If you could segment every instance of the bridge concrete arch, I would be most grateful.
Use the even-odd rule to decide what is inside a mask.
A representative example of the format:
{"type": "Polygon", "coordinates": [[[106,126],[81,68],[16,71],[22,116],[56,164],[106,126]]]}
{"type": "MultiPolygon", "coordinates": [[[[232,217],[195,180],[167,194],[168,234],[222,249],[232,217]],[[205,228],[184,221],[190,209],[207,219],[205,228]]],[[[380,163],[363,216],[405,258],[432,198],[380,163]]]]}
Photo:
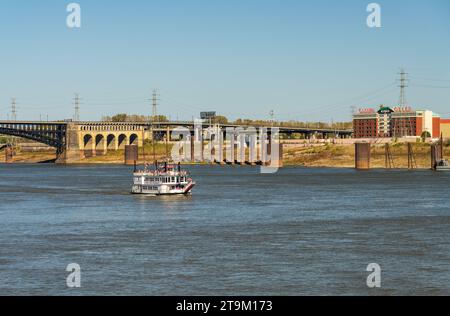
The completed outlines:
{"type": "Polygon", "coordinates": [[[106,146],[108,151],[112,150],[114,151],[118,150],[118,140],[115,134],[108,134],[106,140],[107,144],[106,146]]]}
{"type": "Polygon", "coordinates": [[[129,145],[138,145],[139,147],[139,136],[136,134],[134,133],[130,135],[129,140],[129,145]]]}
{"type": "Polygon", "coordinates": [[[107,147],[106,136],[102,134],[97,134],[95,138],[95,149],[96,155],[105,155],[107,152],[107,147]]]}
{"type": "Polygon", "coordinates": [[[128,145],[129,145],[129,138],[126,134],[122,133],[118,135],[118,149],[125,149],[125,146],[128,145]]]}

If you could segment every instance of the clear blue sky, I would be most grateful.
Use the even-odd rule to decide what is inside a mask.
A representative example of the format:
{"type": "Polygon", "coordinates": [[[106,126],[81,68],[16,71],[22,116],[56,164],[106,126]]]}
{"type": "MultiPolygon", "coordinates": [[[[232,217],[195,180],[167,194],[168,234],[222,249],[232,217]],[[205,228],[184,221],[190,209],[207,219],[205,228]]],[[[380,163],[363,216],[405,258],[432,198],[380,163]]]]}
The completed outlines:
{"type": "Polygon", "coordinates": [[[382,29],[371,29],[366,26],[366,5],[373,1],[354,0],[336,1],[313,0],[79,0],[82,10],[82,29],[74,30],[66,27],[66,5],[73,1],[53,0],[38,1],[20,0],[0,0],[0,119],[6,119],[10,109],[10,98],[16,96],[18,104],[18,119],[38,119],[48,114],[50,119],[72,118],[73,114],[72,98],[75,91],[83,98],[81,119],[99,119],[103,116],[123,112],[151,115],[150,97],[152,89],[158,88],[161,95],[159,111],[175,119],[190,119],[202,110],[214,110],[231,118],[247,117],[267,119],[272,108],[278,120],[293,119],[307,121],[350,120],[351,106],[362,107],[376,106],[381,103],[396,104],[399,92],[394,84],[400,67],[405,67],[412,77],[406,97],[411,105],[418,108],[429,108],[450,118],[450,0],[402,0],[378,1],[382,8],[382,29]]]}

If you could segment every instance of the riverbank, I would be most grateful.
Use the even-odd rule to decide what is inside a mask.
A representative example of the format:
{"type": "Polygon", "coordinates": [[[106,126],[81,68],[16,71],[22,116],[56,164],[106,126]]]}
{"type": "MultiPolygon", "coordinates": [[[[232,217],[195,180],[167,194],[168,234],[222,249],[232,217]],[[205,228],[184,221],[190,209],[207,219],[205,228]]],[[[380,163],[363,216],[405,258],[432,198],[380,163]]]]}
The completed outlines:
{"type": "MultiPolygon", "coordinates": [[[[49,150],[41,151],[31,151],[21,150],[20,148],[16,150],[16,154],[14,157],[14,163],[23,163],[27,164],[51,162],[56,159],[56,150],[48,151],[49,150]]],[[[80,161],[80,164],[124,164],[124,159],[125,151],[123,150],[110,151],[106,154],[87,157],[80,161]]],[[[154,157],[160,161],[164,160],[166,156],[166,148],[165,144],[159,144],[155,146],[155,157],[153,154],[153,145],[146,144],[145,149],[139,148],[139,159],[138,164],[142,164],[148,161],[153,161],[154,157]]],[[[5,163],[5,154],[4,150],[0,150],[0,163],[5,163]]],[[[169,156],[172,148],[170,144],[168,148],[169,156]]]]}
{"type": "MultiPolygon", "coordinates": [[[[344,145],[324,144],[312,147],[299,147],[289,148],[284,150],[283,160],[285,166],[325,167],[342,168],[354,168],[355,164],[355,152],[354,145],[344,145]]],[[[418,169],[429,169],[431,166],[431,160],[430,145],[422,143],[413,143],[414,158],[418,169]]],[[[390,145],[393,159],[393,168],[408,168],[408,151],[407,144],[403,143],[395,143],[390,145]]],[[[384,145],[373,145],[371,149],[371,168],[385,168],[385,149],[384,145]]],[[[446,157],[450,157],[450,147],[446,146],[444,150],[446,157]]]]}
{"type": "MultiPolygon", "coordinates": [[[[323,144],[306,145],[284,147],[283,154],[283,166],[323,167],[326,168],[353,168],[355,155],[354,150],[354,145],[323,144]]],[[[51,162],[55,160],[56,153],[47,151],[43,152],[28,152],[17,150],[14,160],[15,163],[36,163],[51,162]]],[[[109,151],[106,155],[85,158],[81,163],[84,164],[124,164],[124,150],[109,151]]],[[[415,160],[418,168],[423,169],[429,169],[431,165],[430,144],[414,143],[413,148],[415,160]]],[[[391,145],[391,150],[395,168],[408,168],[408,150],[406,144],[395,143],[391,145]]],[[[385,168],[385,150],[384,145],[373,145],[371,152],[371,168],[385,168]]],[[[138,164],[142,164],[146,161],[154,161],[153,148],[151,145],[147,145],[144,151],[140,148],[138,164]]],[[[163,161],[166,157],[166,148],[164,144],[159,144],[155,149],[156,160],[163,161]]],[[[0,151],[0,163],[5,163],[5,158],[4,151],[0,151]]],[[[450,158],[450,146],[445,146],[445,156],[450,158]]],[[[172,148],[169,147],[169,154],[172,148]]]]}

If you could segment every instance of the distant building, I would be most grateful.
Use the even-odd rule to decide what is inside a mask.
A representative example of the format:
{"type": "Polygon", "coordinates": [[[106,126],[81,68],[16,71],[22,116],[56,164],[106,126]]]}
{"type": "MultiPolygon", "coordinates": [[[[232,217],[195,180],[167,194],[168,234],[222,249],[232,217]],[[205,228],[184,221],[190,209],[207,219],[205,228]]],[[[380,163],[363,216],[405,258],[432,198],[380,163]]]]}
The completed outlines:
{"type": "Polygon", "coordinates": [[[441,124],[440,126],[443,137],[443,138],[448,139],[450,139],[450,119],[441,119],[441,124]]]}
{"type": "Polygon", "coordinates": [[[393,107],[381,106],[378,110],[370,108],[366,109],[361,109],[353,116],[354,132],[354,138],[361,138],[394,137],[417,136],[421,136],[425,133],[434,138],[439,138],[441,131],[441,121],[440,116],[428,110],[414,110],[409,107],[393,107]]]}

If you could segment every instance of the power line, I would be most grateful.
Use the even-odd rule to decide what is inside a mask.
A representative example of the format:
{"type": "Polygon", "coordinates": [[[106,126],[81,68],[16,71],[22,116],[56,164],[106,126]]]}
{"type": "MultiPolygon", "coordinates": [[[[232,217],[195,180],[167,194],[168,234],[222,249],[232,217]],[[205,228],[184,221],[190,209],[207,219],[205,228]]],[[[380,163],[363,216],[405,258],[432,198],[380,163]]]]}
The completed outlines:
{"type": "Polygon", "coordinates": [[[381,88],[372,91],[351,99],[347,102],[343,102],[337,103],[333,105],[326,105],[311,107],[311,111],[294,112],[284,113],[279,115],[285,115],[291,117],[292,115],[299,114],[303,115],[308,114],[320,113],[326,110],[330,109],[341,108],[344,106],[348,106],[349,102],[352,106],[353,105],[371,100],[380,96],[390,94],[396,90],[395,83],[394,82],[381,88]]]}
{"type": "Polygon", "coordinates": [[[139,100],[143,101],[147,99],[148,98],[148,94],[147,96],[124,97],[110,98],[86,98],[89,99],[91,101],[98,103],[125,102],[123,103],[130,101],[139,101],[139,100]]]}
{"type": "Polygon", "coordinates": [[[397,84],[394,82],[391,83],[383,87],[366,93],[352,99],[350,100],[353,101],[363,101],[369,98],[380,95],[380,93],[381,93],[388,89],[390,90],[397,84]]]}
{"type": "Polygon", "coordinates": [[[441,86],[429,85],[425,85],[413,84],[415,85],[410,85],[416,87],[429,88],[446,89],[450,89],[450,86],[441,86]]]}
{"type": "Polygon", "coordinates": [[[389,89],[373,95],[369,97],[363,99],[359,99],[357,103],[365,103],[371,100],[373,100],[380,97],[381,96],[385,96],[389,95],[394,92],[397,91],[397,87],[394,86],[389,89]]]}
{"type": "Polygon", "coordinates": [[[446,79],[429,78],[425,78],[421,77],[409,76],[412,78],[418,80],[426,81],[443,82],[450,82],[450,80],[446,79]]]}
{"type": "Polygon", "coordinates": [[[105,106],[122,105],[141,104],[146,104],[146,101],[149,99],[144,98],[139,101],[119,101],[101,102],[102,103],[94,102],[85,102],[84,104],[95,106],[105,106]]]}

